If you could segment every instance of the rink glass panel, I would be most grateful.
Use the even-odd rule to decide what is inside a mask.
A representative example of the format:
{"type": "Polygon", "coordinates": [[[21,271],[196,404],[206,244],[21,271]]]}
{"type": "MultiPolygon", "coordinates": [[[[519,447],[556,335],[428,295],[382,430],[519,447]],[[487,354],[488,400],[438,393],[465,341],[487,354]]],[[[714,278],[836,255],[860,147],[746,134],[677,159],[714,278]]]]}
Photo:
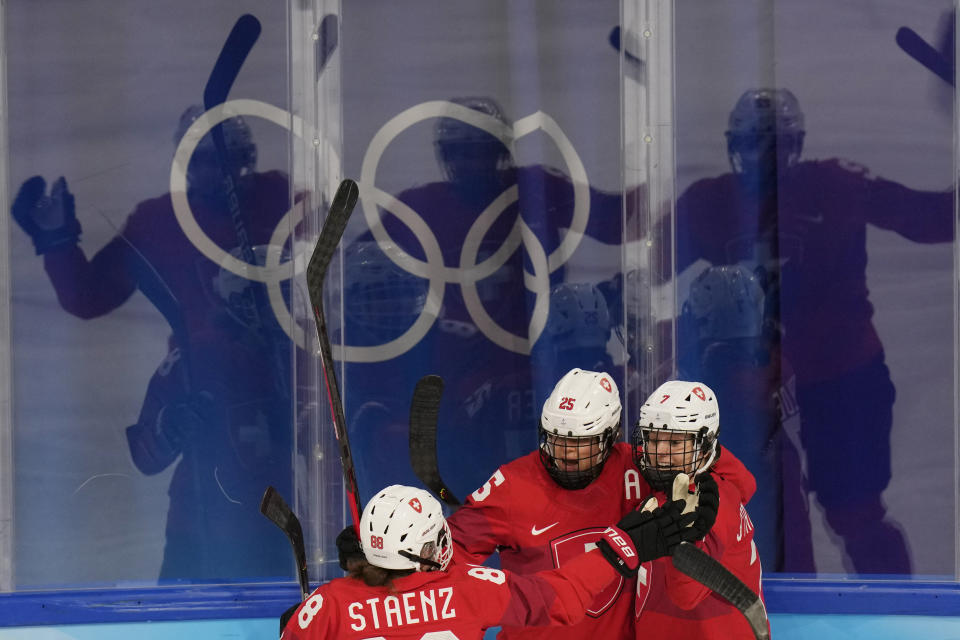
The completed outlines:
{"type": "MultiPolygon", "coordinates": [[[[444,3],[302,3],[267,12],[257,3],[221,3],[198,15],[190,3],[5,3],[6,203],[30,176],[66,177],[82,232],[79,244],[88,259],[114,241],[113,276],[81,283],[76,270],[53,265],[66,294],[86,286],[117,297],[79,296],[68,314],[28,236],[6,216],[10,386],[4,457],[4,589],[291,580],[292,562],[287,541],[255,511],[265,483],[276,484],[305,521],[313,580],[337,575],[331,542],[347,518],[302,275],[290,260],[309,251],[332,188],[341,176],[357,177],[366,189],[331,271],[327,307],[363,501],[386,483],[417,483],[406,460],[409,395],[421,374],[440,373],[448,383],[440,420],[441,472],[461,499],[482,484],[498,464],[534,449],[538,410],[554,382],[571,366],[611,369],[625,398],[625,424],[631,427],[643,399],[669,375],[716,376],[724,418],[721,439],[750,464],[767,491],[751,510],[767,575],[954,578],[956,536],[953,199],[949,195],[949,234],[926,219],[942,214],[942,199],[907,208],[906,236],[892,229],[898,211],[857,210],[885,218],[848,229],[838,222],[830,239],[856,239],[859,253],[829,252],[831,274],[866,283],[867,295],[839,297],[875,328],[896,401],[871,390],[884,370],[868,357],[860,385],[833,382],[851,369],[817,362],[809,383],[823,383],[841,398],[808,386],[811,407],[841,421],[853,451],[822,464],[854,488],[889,449],[891,477],[880,494],[886,517],[855,533],[871,541],[899,530],[908,563],[891,568],[851,557],[805,479],[812,464],[794,427],[805,406],[789,376],[812,351],[792,345],[797,312],[826,349],[847,312],[830,313],[831,286],[810,297],[794,267],[826,264],[801,236],[863,202],[872,175],[918,192],[949,189],[954,176],[953,92],[894,44],[897,28],[909,24],[935,45],[948,2],[902,2],[862,8],[753,2],[536,3],[448,8],[444,3]],[[198,102],[226,35],[244,10],[257,16],[263,28],[229,95],[269,105],[245,117],[266,184],[257,185],[252,247],[277,265],[247,301],[250,280],[189,244],[171,244],[180,226],[172,219],[131,227],[138,202],[165,209],[180,114],[198,102]],[[699,226],[684,221],[681,196],[700,180],[731,172],[725,136],[729,112],[744,90],[769,86],[790,88],[805,118],[802,162],[840,158],[828,176],[779,186],[774,242],[707,234],[722,250],[676,268],[699,226]],[[777,306],[764,293],[761,319],[715,347],[679,321],[695,280],[707,267],[740,264],[780,268],[777,306]],[[462,134],[464,96],[499,107],[467,153],[444,145],[462,134]],[[477,275],[459,276],[511,241],[518,208],[530,233],[502,263],[477,275]],[[318,54],[322,16],[342,10],[342,27],[332,59],[318,54]],[[631,30],[630,48],[644,55],[645,69],[609,45],[610,29],[619,22],[631,30]],[[480,212],[507,191],[488,228],[463,252],[480,212]],[[590,204],[579,243],[564,243],[582,193],[590,204]],[[311,199],[303,224],[283,215],[302,193],[311,199]],[[298,137],[264,115],[289,124],[291,112],[308,125],[298,137]],[[395,197],[425,220],[428,233],[415,230],[395,197]],[[785,216],[796,210],[808,226],[795,233],[785,216]],[[487,166],[466,162],[482,156],[497,159],[493,183],[487,166]],[[824,211],[801,206],[811,194],[824,196],[824,211]],[[168,354],[189,343],[190,365],[168,354]],[[840,192],[823,181],[853,174],[840,192]],[[781,473],[792,442],[792,475],[781,473]],[[125,299],[130,273],[141,287],[125,299]],[[891,410],[889,436],[878,425],[891,410]],[[772,327],[780,343],[760,341],[772,327]]],[[[238,244],[228,207],[199,224],[224,249],[238,244]]],[[[839,515],[870,522],[863,496],[853,496],[839,515]]],[[[733,208],[736,221],[760,228],[754,210],[733,208]]],[[[743,299],[714,300],[721,312],[743,299]]]]}
{"type": "Polygon", "coordinates": [[[628,100],[625,147],[627,170],[647,171],[649,198],[635,202],[637,223],[626,230],[637,246],[632,261],[650,275],[637,277],[637,316],[649,309],[650,324],[627,318],[631,353],[639,355],[641,399],[669,374],[706,381],[718,395],[721,415],[720,439],[755,473],[760,489],[748,505],[765,575],[952,580],[956,577],[955,174],[954,89],[902,50],[895,39],[900,28],[908,25],[929,42],[946,68],[953,65],[953,2],[830,3],[694,2],[641,4],[635,21],[638,47],[652,57],[648,80],[673,87],[673,104],[666,106],[644,93],[650,86],[632,89],[651,104],[631,117],[628,100]]]}
{"type": "MultiPolygon", "coordinates": [[[[64,175],[82,235],[41,239],[39,257],[30,238],[9,215],[4,218],[8,263],[11,400],[4,461],[5,487],[4,588],[14,589],[292,580],[293,558],[284,535],[257,512],[266,485],[276,486],[309,526],[311,548],[317,546],[319,513],[327,508],[334,536],[343,510],[337,467],[317,461],[316,451],[333,446],[317,412],[317,371],[304,330],[314,331],[300,273],[294,274],[291,252],[301,261],[320,224],[315,212],[333,180],[339,124],[339,102],[327,98],[340,78],[332,64],[321,78],[313,34],[324,12],[324,3],[293,3],[268,10],[256,2],[188,3],[106,3],[12,2],[4,4],[7,208],[31,176],[43,176],[48,197],[53,182],[64,175]],[[188,129],[204,111],[205,88],[229,32],[246,11],[241,36],[252,46],[227,96],[230,117],[223,126],[223,146],[188,129]],[[314,131],[321,127],[335,133],[315,144],[314,131]],[[232,183],[238,204],[228,204],[226,175],[232,183]]],[[[20,208],[25,219],[59,212],[41,202],[20,208]]]]}

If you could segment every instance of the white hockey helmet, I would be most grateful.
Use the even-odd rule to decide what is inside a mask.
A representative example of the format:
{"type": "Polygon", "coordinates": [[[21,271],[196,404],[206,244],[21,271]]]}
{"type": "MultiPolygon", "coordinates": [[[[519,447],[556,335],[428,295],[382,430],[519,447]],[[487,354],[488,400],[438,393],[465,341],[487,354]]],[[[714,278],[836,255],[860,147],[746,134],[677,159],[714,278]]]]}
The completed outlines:
{"type": "Polygon", "coordinates": [[[583,488],[599,475],[614,444],[619,439],[621,419],[621,402],[617,386],[610,374],[574,368],[561,378],[543,405],[539,430],[540,460],[552,478],[561,486],[568,489],[583,488]]]}
{"type": "Polygon", "coordinates": [[[449,527],[443,515],[440,503],[425,490],[403,485],[392,485],[385,488],[368,502],[361,517],[359,538],[364,555],[370,564],[384,569],[399,570],[430,571],[436,569],[445,570],[449,564],[453,554],[452,538],[449,527]]]}
{"type": "Polygon", "coordinates": [[[641,407],[639,420],[633,432],[634,461],[649,484],[655,489],[666,490],[672,485],[673,479],[680,472],[686,473],[692,478],[708,469],[716,458],[717,437],[719,429],[719,406],[714,392],[701,382],[674,380],[665,383],[655,390],[641,407]],[[667,454],[658,452],[658,448],[651,444],[651,440],[660,440],[665,438],[680,443],[667,454]],[[678,453],[682,456],[683,464],[674,463],[678,453]],[[678,439],[677,434],[690,437],[678,439]]]}

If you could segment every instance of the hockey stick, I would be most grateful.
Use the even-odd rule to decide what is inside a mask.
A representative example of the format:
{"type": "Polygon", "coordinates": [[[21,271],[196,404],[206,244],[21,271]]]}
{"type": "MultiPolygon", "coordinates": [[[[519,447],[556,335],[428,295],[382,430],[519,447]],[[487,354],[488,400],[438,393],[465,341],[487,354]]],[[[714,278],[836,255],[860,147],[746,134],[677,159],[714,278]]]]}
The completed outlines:
{"type": "Polygon", "coordinates": [[[409,452],[411,465],[416,476],[429,490],[440,497],[442,501],[451,506],[460,506],[460,502],[442,480],[438,466],[437,439],[437,427],[440,402],[444,387],[443,379],[436,375],[427,375],[420,379],[416,385],[411,402],[409,421],[409,452]]]}
{"type": "Polygon", "coordinates": [[[212,70],[204,91],[204,107],[208,109],[225,101],[233,84],[234,83],[245,60],[260,35],[261,27],[259,20],[251,14],[244,14],[237,21],[228,36],[212,70]]]}
{"type": "Polygon", "coordinates": [[[301,524],[297,517],[274,487],[270,486],[266,490],[260,504],[260,512],[283,531],[292,546],[297,565],[298,579],[301,592],[301,601],[306,600],[310,593],[304,539],[301,524]]]}
{"type": "Polygon", "coordinates": [[[613,28],[608,37],[609,44],[618,52],[622,54],[623,60],[623,71],[637,82],[643,82],[646,74],[646,64],[641,55],[641,46],[636,33],[629,29],[625,29],[618,25],[613,28]]]}
{"type": "MultiPolygon", "coordinates": [[[[449,505],[457,507],[461,504],[448,488],[439,473],[437,450],[437,420],[444,383],[438,375],[427,375],[417,382],[411,403],[410,422],[410,459],[415,475],[431,491],[449,505]]],[[[673,553],[673,564],[681,572],[707,587],[736,607],[747,619],[758,640],[769,640],[766,612],[761,601],[742,581],[719,562],[692,544],[685,543],[677,546],[673,553]]]]}
{"type": "Polygon", "coordinates": [[[633,31],[623,29],[618,25],[613,28],[608,36],[608,40],[612,47],[618,51],[623,53],[627,61],[642,68],[645,64],[644,60],[640,57],[640,46],[636,35],[633,31]]]}
{"type": "MultiPolygon", "coordinates": [[[[225,102],[244,62],[262,31],[259,20],[251,14],[244,14],[237,21],[229,34],[212,70],[203,94],[204,109],[208,111],[212,108],[225,102]]],[[[222,122],[212,128],[211,135],[216,149],[229,210],[243,260],[253,265],[257,264],[255,256],[242,214],[236,188],[236,181],[230,166],[222,122]]],[[[261,325],[256,301],[253,297],[253,287],[246,287],[244,293],[244,311],[251,326],[260,327],[261,325]]]]}
{"type": "MultiPolygon", "coordinates": [[[[244,14],[237,21],[228,36],[214,66],[204,90],[204,109],[208,111],[225,102],[242,66],[260,35],[261,27],[259,20],[251,14],[244,14]]],[[[210,134],[214,144],[228,210],[234,230],[241,259],[252,266],[258,264],[241,207],[237,187],[237,178],[234,174],[224,132],[224,122],[213,127],[210,134]]],[[[246,324],[256,330],[264,330],[264,323],[259,309],[269,308],[263,291],[258,283],[252,282],[244,288],[239,296],[241,313],[246,324]]],[[[287,393],[288,366],[280,350],[273,348],[268,332],[269,353],[274,365],[273,378],[276,389],[282,394],[287,393]]]]}
{"type": "Polygon", "coordinates": [[[913,30],[905,26],[898,29],[895,40],[902,50],[951,86],[955,86],[955,71],[954,64],[913,30]]]}
{"type": "Polygon", "coordinates": [[[307,268],[306,277],[309,296],[315,319],[320,349],[321,362],[332,416],[352,519],[356,530],[360,530],[359,523],[361,508],[354,466],[348,439],[345,415],[333,365],[332,349],[329,341],[323,305],[324,280],[330,263],[358,198],[358,186],[353,180],[345,179],[339,184],[307,268]]]}
{"type": "Polygon", "coordinates": [[[334,14],[327,14],[322,20],[317,30],[316,67],[316,74],[318,78],[325,68],[330,58],[338,45],[338,17],[334,14]]]}
{"type": "Polygon", "coordinates": [[[715,593],[729,602],[742,613],[747,620],[757,640],[770,640],[769,624],[765,608],[761,598],[717,560],[691,543],[682,543],[673,550],[672,557],[673,566],[681,572],[711,589],[715,593]]]}

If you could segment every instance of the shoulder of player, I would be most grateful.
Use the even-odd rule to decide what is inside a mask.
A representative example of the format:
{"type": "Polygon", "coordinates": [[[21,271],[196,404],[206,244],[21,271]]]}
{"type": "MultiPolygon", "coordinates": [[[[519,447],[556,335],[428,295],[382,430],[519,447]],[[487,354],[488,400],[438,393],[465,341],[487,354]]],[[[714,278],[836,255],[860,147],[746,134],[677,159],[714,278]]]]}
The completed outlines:
{"type": "Polygon", "coordinates": [[[833,157],[825,159],[806,160],[799,163],[792,169],[793,173],[801,179],[805,179],[821,181],[833,179],[840,180],[871,180],[875,177],[867,166],[845,158],[833,157]]]}
{"type": "Polygon", "coordinates": [[[267,171],[250,174],[250,178],[256,181],[257,185],[267,188],[273,188],[286,190],[289,186],[288,176],[285,172],[278,170],[267,171]]]}
{"type": "Polygon", "coordinates": [[[304,601],[301,606],[305,605],[318,612],[323,612],[323,616],[332,619],[337,619],[343,603],[347,603],[369,592],[370,588],[357,578],[345,577],[338,577],[319,585],[304,601]]]}
{"type": "Polygon", "coordinates": [[[632,456],[633,448],[631,444],[623,441],[620,441],[615,443],[613,448],[612,455],[622,456],[632,461],[632,456]]]}
{"type": "Polygon", "coordinates": [[[446,571],[415,572],[410,574],[396,579],[393,583],[395,591],[401,592],[414,590],[422,588],[426,585],[437,583],[444,583],[455,579],[461,571],[462,565],[458,564],[454,564],[446,571]]]}
{"type": "Polygon", "coordinates": [[[531,452],[502,465],[498,469],[506,481],[507,479],[515,483],[525,482],[529,482],[536,477],[536,473],[541,467],[539,448],[531,452]]]}
{"type": "Polygon", "coordinates": [[[534,179],[546,179],[552,181],[569,182],[569,177],[560,169],[551,165],[538,164],[520,166],[516,168],[516,172],[518,181],[534,179]]]}
{"type": "Polygon", "coordinates": [[[482,602],[477,602],[478,596],[482,599],[499,589],[506,589],[506,572],[481,565],[463,563],[451,565],[448,570],[412,574],[394,582],[395,592],[400,593],[415,591],[421,592],[431,590],[438,592],[449,590],[452,602],[482,605],[482,602]]]}
{"type": "Polygon", "coordinates": [[[173,208],[171,195],[169,193],[139,202],[124,222],[124,235],[135,233],[139,230],[143,231],[156,229],[158,225],[170,224],[175,222],[175,216],[173,208]]]}
{"type": "Polygon", "coordinates": [[[359,590],[369,590],[370,588],[360,579],[348,576],[340,576],[332,579],[322,584],[314,590],[311,596],[318,594],[326,598],[338,599],[340,595],[358,591],[359,590]]]}
{"type": "Polygon", "coordinates": [[[676,212],[681,224],[694,224],[704,233],[713,233],[719,224],[722,227],[727,224],[731,216],[736,215],[736,205],[740,198],[740,189],[737,177],[732,172],[718,176],[700,179],[686,188],[677,200],[676,212]]]}
{"type": "Polygon", "coordinates": [[[725,493],[735,492],[739,497],[738,501],[748,502],[756,490],[756,481],[753,475],[733,453],[727,447],[721,447],[719,456],[711,470],[713,476],[717,482],[718,488],[721,493],[721,504],[725,493]]]}
{"type": "Polygon", "coordinates": [[[728,172],[720,175],[701,178],[693,182],[682,192],[678,201],[678,207],[681,203],[693,200],[698,201],[702,198],[712,198],[717,196],[718,192],[728,191],[732,192],[736,192],[738,188],[738,181],[735,174],[728,172]]]}
{"type": "Polygon", "coordinates": [[[405,189],[397,194],[397,199],[418,211],[426,212],[438,206],[444,206],[445,203],[452,202],[454,197],[452,188],[448,181],[436,181],[428,183],[421,184],[405,189]]]}
{"type": "MultiPolygon", "coordinates": [[[[260,206],[272,208],[282,207],[286,209],[289,205],[290,191],[289,180],[287,174],[277,169],[264,172],[251,174],[242,178],[244,180],[249,180],[251,185],[248,191],[260,206]]],[[[303,194],[296,194],[295,199],[301,199],[303,194]]]]}
{"type": "MultiPolygon", "coordinates": [[[[530,461],[531,453],[501,465],[493,472],[486,482],[470,494],[465,505],[466,509],[497,506],[504,509],[511,502],[510,497],[515,487],[527,485],[532,472],[530,461]]],[[[450,517],[457,520],[457,513],[465,509],[461,508],[450,517]]]]}
{"type": "Polygon", "coordinates": [[[604,464],[603,474],[620,476],[628,471],[632,469],[638,472],[633,462],[632,445],[625,442],[617,442],[612,449],[610,454],[604,464]]]}

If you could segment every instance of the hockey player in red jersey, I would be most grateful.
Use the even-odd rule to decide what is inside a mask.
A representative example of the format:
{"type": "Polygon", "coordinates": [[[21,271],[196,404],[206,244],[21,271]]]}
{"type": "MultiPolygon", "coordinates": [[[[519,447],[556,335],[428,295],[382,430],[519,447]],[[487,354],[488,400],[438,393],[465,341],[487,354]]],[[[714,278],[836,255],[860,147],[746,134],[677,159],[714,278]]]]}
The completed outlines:
{"type": "MultiPolygon", "coordinates": [[[[695,544],[721,563],[756,593],[761,594],[761,564],[753,536],[753,526],[745,506],[756,489],[755,479],[729,451],[720,447],[717,438],[720,422],[718,402],[712,390],[702,383],[675,380],[664,383],[644,403],[633,436],[635,462],[647,482],[656,489],[658,498],[664,501],[678,474],[684,473],[695,479],[712,470],[719,490],[719,508],[714,525],[702,540],[695,544]]],[[[667,557],[643,565],[638,572],[634,620],[637,638],[669,638],[673,640],[750,639],[755,636],[747,621],[737,609],[704,586],[676,570],[667,557]]]]}
{"type": "Polygon", "coordinates": [[[438,501],[422,489],[393,484],[380,492],[365,506],[360,523],[360,542],[364,557],[350,560],[349,575],[322,585],[300,605],[283,630],[282,640],[359,639],[381,638],[385,640],[480,639],[485,628],[500,625],[564,625],[579,621],[595,596],[624,572],[634,572],[642,561],[663,555],[684,538],[684,524],[696,516],[686,511],[684,500],[672,502],[650,513],[632,512],[617,524],[601,531],[596,550],[580,554],[561,569],[526,575],[465,563],[450,564],[455,553],[452,536],[438,501]],[[652,555],[641,550],[650,546],[641,541],[654,538],[661,541],[660,550],[652,555]]]}
{"type": "MultiPolygon", "coordinates": [[[[608,522],[616,521],[652,492],[632,462],[630,444],[618,442],[621,431],[621,402],[616,384],[607,373],[572,369],[558,383],[544,403],[539,428],[540,449],[499,467],[487,483],[468,498],[466,505],[449,518],[459,557],[478,564],[499,549],[501,567],[522,575],[565,566],[596,544],[608,522]]],[[[525,628],[505,621],[500,638],[561,640],[591,637],[609,639],[632,638],[632,602],[633,580],[622,575],[607,586],[587,607],[587,616],[579,623],[559,629],[525,628]]],[[[715,488],[708,473],[701,476],[698,518],[690,530],[691,538],[703,538],[716,514],[715,488]]]]}

